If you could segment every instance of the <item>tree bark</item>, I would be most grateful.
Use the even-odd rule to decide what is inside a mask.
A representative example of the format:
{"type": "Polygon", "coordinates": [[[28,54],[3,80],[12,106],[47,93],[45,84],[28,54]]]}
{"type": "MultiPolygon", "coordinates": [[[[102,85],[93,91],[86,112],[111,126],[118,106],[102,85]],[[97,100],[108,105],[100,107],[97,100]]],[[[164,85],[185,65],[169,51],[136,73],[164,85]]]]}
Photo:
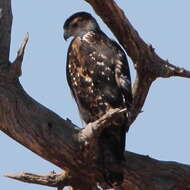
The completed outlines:
{"type": "Polygon", "coordinates": [[[10,48],[11,34],[12,18],[11,1],[12,0],[1,0],[0,3],[0,43],[0,63],[2,63],[8,61],[9,61],[9,56],[10,48]]]}
{"type": "MultiPolygon", "coordinates": [[[[98,120],[88,125],[82,130],[69,121],[62,118],[34,100],[25,92],[19,80],[24,52],[28,39],[28,33],[25,37],[18,51],[16,59],[13,63],[9,62],[10,41],[12,20],[11,7],[11,0],[1,0],[0,5],[0,89],[0,130],[35,153],[66,171],[61,174],[53,173],[43,176],[25,173],[13,175],[8,173],[6,176],[29,183],[33,183],[56,187],[61,190],[64,186],[71,186],[75,190],[83,189],[88,190],[97,189],[97,184],[105,189],[111,187],[105,181],[102,175],[101,165],[96,161],[97,153],[97,139],[104,127],[120,113],[127,110],[111,110],[98,120]]],[[[150,87],[153,81],[160,77],[165,77],[178,76],[190,78],[190,72],[184,69],[172,65],[160,58],[155,52],[152,46],[148,46],[142,39],[121,10],[113,0],[106,1],[98,0],[86,0],[91,5],[113,32],[126,51],[133,61],[137,74],[133,87],[133,103],[132,108],[129,113],[130,123],[134,121],[140,112],[144,103],[150,87]]],[[[122,163],[121,166],[124,170],[124,182],[119,186],[111,185],[113,187],[118,190],[174,190],[189,189],[190,185],[190,166],[172,162],[164,162],[153,159],[147,156],[142,156],[134,153],[126,152],[126,163],[122,163]]]]}
{"type": "Polygon", "coordinates": [[[84,0],[92,6],[95,11],[102,19],[105,23],[111,30],[132,60],[134,64],[134,68],[135,68],[137,72],[135,81],[133,87],[133,103],[130,118],[131,123],[133,122],[141,111],[152,83],[156,78],[161,77],[167,78],[173,76],[178,76],[183,77],[190,78],[190,72],[182,68],[173,65],[159,57],[156,53],[151,45],[146,44],[143,40],[139,35],[125,15],[123,11],[117,5],[114,0],[105,1],[97,0],[84,0]]]}

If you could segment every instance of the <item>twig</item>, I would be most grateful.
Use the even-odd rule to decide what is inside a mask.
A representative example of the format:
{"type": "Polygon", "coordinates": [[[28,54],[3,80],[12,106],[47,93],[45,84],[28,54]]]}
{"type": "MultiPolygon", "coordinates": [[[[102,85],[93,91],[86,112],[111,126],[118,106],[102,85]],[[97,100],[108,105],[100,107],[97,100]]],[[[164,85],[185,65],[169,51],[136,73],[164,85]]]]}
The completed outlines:
{"type": "Polygon", "coordinates": [[[4,176],[9,178],[17,180],[28,183],[43,185],[51,187],[56,187],[60,190],[64,188],[66,186],[68,186],[71,179],[67,172],[63,172],[59,173],[51,172],[50,174],[44,175],[38,175],[26,172],[20,172],[22,173],[10,174],[5,174],[4,176]]]}
{"type": "Polygon", "coordinates": [[[15,75],[17,77],[21,76],[22,72],[21,66],[22,68],[22,63],[23,59],[26,46],[29,39],[29,33],[26,33],[22,42],[20,46],[18,51],[17,52],[17,56],[14,62],[13,62],[11,70],[12,70],[12,71],[15,75]]]}
{"type": "Polygon", "coordinates": [[[183,68],[172,65],[168,63],[164,66],[169,70],[170,70],[170,72],[168,76],[165,77],[168,77],[173,76],[177,76],[186,78],[190,78],[190,71],[187,70],[183,68]]]}
{"type": "Polygon", "coordinates": [[[108,126],[108,124],[112,122],[116,117],[128,111],[127,110],[126,108],[122,109],[116,108],[115,109],[111,109],[99,119],[93,122],[92,122],[85,126],[85,128],[81,130],[78,136],[79,140],[83,142],[91,140],[92,138],[96,138],[100,135],[104,128],[108,126]]]}

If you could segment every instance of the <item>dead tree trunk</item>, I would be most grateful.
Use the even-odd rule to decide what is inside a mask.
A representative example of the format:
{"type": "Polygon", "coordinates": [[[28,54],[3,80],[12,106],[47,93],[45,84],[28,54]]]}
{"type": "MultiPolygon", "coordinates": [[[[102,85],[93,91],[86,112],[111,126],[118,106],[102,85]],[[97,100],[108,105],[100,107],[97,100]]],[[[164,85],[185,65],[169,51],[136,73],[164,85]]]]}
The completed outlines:
{"type": "MultiPolygon", "coordinates": [[[[10,40],[12,19],[11,6],[11,0],[1,0],[0,3],[0,129],[5,133],[35,153],[47,160],[63,169],[64,173],[52,173],[42,176],[28,173],[14,174],[8,174],[5,176],[26,182],[39,184],[54,187],[61,189],[66,186],[71,186],[77,190],[89,190],[98,189],[97,185],[105,189],[110,187],[103,179],[101,171],[101,166],[94,162],[94,157],[96,153],[97,143],[97,139],[104,127],[120,113],[126,111],[117,109],[110,111],[101,118],[93,123],[91,123],[81,130],[70,122],[63,119],[31,98],[24,90],[19,81],[19,77],[21,74],[21,66],[24,54],[25,47],[28,40],[28,33],[25,37],[21,45],[14,62],[10,64],[9,60],[10,40]]],[[[142,39],[121,10],[113,0],[106,1],[98,0],[86,0],[94,9],[116,36],[120,43],[134,62],[134,66],[137,72],[136,79],[133,86],[133,96],[134,100],[130,114],[130,123],[134,122],[141,110],[143,106],[150,87],[153,81],[160,77],[166,77],[177,76],[190,78],[190,72],[184,69],[170,64],[158,56],[155,52],[153,47],[146,44],[142,39]]],[[[149,157],[138,155],[134,153],[126,152],[126,161],[123,165],[125,175],[123,183],[119,186],[112,186],[118,190],[176,190],[185,190],[190,189],[190,166],[172,162],[164,162],[153,159],[149,157]]]]}

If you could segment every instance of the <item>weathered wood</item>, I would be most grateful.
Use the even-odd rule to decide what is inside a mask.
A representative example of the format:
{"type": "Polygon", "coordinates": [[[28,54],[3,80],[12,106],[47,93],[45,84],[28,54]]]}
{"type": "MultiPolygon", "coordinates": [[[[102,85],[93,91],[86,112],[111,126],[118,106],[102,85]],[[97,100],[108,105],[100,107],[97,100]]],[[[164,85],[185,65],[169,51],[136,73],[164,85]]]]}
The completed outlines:
{"type": "Polygon", "coordinates": [[[9,61],[10,46],[11,36],[12,18],[11,1],[12,0],[1,0],[0,3],[0,63],[1,63],[9,61]]]}
{"type": "MultiPolygon", "coordinates": [[[[16,60],[13,64],[9,63],[10,37],[12,20],[11,7],[11,0],[0,0],[0,15],[0,123],[0,130],[35,153],[54,164],[65,170],[66,174],[63,178],[59,178],[60,174],[54,174],[54,178],[51,178],[51,174],[47,176],[31,175],[25,173],[22,175],[8,175],[10,177],[27,182],[52,186],[56,186],[60,189],[66,185],[72,186],[74,190],[95,190],[97,184],[104,188],[110,187],[105,181],[102,175],[101,166],[94,158],[96,156],[96,141],[101,130],[105,123],[110,121],[110,114],[101,118],[97,121],[88,125],[85,129],[81,130],[69,121],[63,119],[28,96],[21,85],[18,78],[21,73],[21,68],[24,51],[28,39],[27,35],[18,52],[16,60]],[[56,181],[58,176],[59,183],[56,181]]],[[[137,117],[143,106],[150,87],[153,81],[159,77],[168,77],[173,76],[190,77],[190,72],[186,70],[174,66],[163,60],[155,53],[153,48],[145,43],[113,0],[106,1],[98,0],[86,0],[91,4],[98,14],[110,28],[118,39],[134,62],[134,66],[137,71],[137,75],[136,80],[133,86],[133,95],[134,99],[132,108],[129,114],[132,123],[137,117]]],[[[149,157],[126,152],[126,163],[121,164],[124,170],[124,182],[118,187],[112,186],[119,190],[183,190],[189,189],[190,185],[190,166],[172,162],[164,162],[152,159],[149,157]]],[[[111,119],[115,116],[112,112],[111,119]]]]}
{"type": "Polygon", "coordinates": [[[190,72],[182,68],[177,67],[171,64],[166,60],[164,60],[156,54],[153,47],[144,42],[138,33],[134,28],[124,13],[113,0],[106,1],[98,0],[84,0],[92,6],[95,11],[102,19],[107,25],[116,37],[127,53],[133,61],[135,68],[137,72],[135,81],[133,87],[133,105],[131,109],[130,120],[132,124],[136,118],[141,111],[152,83],[156,78],[161,77],[168,78],[166,77],[177,76],[190,78],[190,72]]]}
{"type": "MultiPolygon", "coordinates": [[[[126,157],[127,161],[125,167],[125,179],[123,183],[120,187],[114,188],[117,190],[139,190],[143,189],[148,190],[177,190],[177,189],[181,190],[185,190],[189,188],[190,182],[189,175],[190,177],[190,166],[185,165],[174,162],[159,161],[151,158],[147,156],[138,155],[130,152],[126,152],[126,157]]],[[[32,183],[44,185],[52,187],[58,187],[58,184],[65,184],[66,187],[73,180],[69,176],[58,173],[52,173],[45,175],[39,175],[22,172],[17,174],[6,174],[7,177],[28,183],[32,183]]]]}
{"type": "Polygon", "coordinates": [[[51,187],[68,186],[68,185],[70,182],[70,177],[65,173],[67,172],[60,173],[56,173],[52,172],[46,175],[38,175],[30,173],[24,172],[20,172],[22,173],[13,174],[9,174],[3,175],[6,177],[17,180],[24,182],[35,184],[37,184],[51,187]]]}

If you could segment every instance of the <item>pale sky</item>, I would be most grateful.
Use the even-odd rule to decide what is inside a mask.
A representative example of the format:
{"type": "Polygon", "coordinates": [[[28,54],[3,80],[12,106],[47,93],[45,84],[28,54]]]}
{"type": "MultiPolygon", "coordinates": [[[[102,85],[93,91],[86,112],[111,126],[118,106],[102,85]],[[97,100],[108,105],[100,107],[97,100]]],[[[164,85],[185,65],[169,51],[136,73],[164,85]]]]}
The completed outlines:
{"type": "MultiPolygon", "coordinates": [[[[30,35],[30,39],[27,47],[23,64],[23,74],[20,80],[27,93],[39,102],[55,112],[64,118],[68,118],[78,125],[82,126],[75,103],[70,94],[66,80],[65,74],[66,54],[69,43],[64,41],[62,27],[64,22],[68,16],[78,11],[86,11],[91,13],[97,18],[102,30],[112,38],[114,38],[109,30],[95,14],[91,7],[83,0],[58,1],[32,0],[25,1],[13,0],[12,2],[14,19],[13,23],[11,53],[11,61],[15,58],[17,49],[22,38],[27,31],[30,35]]],[[[145,104],[143,108],[143,112],[134,123],[127,136],[127,142],[126,149],[133,152],[150,156],[160,160],[175,161],[187,164],[190,164],[190,155],[189,151],[190,143],[190,114],[189,110],[190,104],[190,79],[176,78],[166,79],[158,79],[152,86],[145,104]]],[[[147,0],[142,1],[136,0],[116,0],[123,9],[130,20],[145,41],[155,47],[157,53],[164,59],[168,59],[170,63],[186,68],[190,70],[189,46],[190,42],[190,26],[189,22],[190,14],[189,10],[190,4],[190,0],[177,1],[179,0],[161,0],[157,1],[147,0]]],[[[1,151],[0,164],[0,189],[15,190],[48,190],[52,188],[22,183],[2,177],[3,173],[25,171],[41,174],[47,173],[53,170],[60,171],[60,169],[36,155],[1,132],[0,133],[0,147],[1,151]]],[[[131,73],[134,80],[135,72],[131,62],[131,73]]]]}

